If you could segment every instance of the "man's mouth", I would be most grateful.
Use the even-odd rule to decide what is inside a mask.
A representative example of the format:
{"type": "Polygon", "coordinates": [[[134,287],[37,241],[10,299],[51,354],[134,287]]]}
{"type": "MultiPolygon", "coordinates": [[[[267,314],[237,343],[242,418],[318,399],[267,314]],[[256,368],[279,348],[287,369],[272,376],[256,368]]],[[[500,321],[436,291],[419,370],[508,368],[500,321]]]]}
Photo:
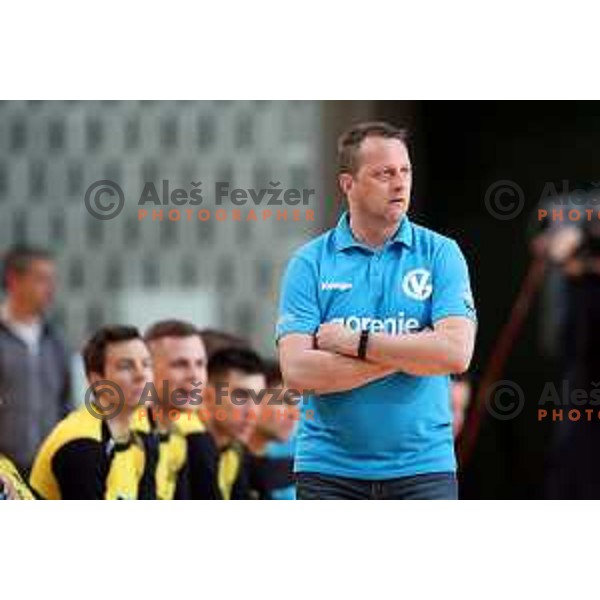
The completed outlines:
{"type": "Polygon", "coordinates": [[[394,198],[390,200],[390,203],[395,204],[401,204],[406,202],[405,198],[394,198]]]}

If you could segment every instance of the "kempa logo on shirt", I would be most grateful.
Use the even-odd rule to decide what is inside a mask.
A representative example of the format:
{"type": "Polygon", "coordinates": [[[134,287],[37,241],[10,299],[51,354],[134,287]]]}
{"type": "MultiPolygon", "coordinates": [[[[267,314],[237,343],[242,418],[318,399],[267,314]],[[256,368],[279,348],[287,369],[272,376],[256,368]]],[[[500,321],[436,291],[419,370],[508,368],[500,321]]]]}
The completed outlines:
{"type": "Polygon", "coordinates": [[[423,301],[431,296],[433,289],[431,282],[431,274],[428,270],[421,268],[420,268],[409,271],[404,277],[402,283],[402,288],[405,294],[409,297],[416,300],[423,301]]]}
{"type": "Polygon", "coordinates": [[[321,290],[337,290],[344,291],[352,288],[352,283],[348,283],[344,282],[343,283],[331,282],[321,282],[321,290]]]}
{"type": "Polygon", "coordinates": [[[372,333],[384,332],[393,335],[405,333],[412,333],[421,329],[418,319],[411,317],[407,318],[404,312],[400,312],[397,317],[392,317],[383,319],[353,316],[336,318],[331,320],[331,323],[338,323],[355,331],[360,331],[367,328],[372,333]]]}

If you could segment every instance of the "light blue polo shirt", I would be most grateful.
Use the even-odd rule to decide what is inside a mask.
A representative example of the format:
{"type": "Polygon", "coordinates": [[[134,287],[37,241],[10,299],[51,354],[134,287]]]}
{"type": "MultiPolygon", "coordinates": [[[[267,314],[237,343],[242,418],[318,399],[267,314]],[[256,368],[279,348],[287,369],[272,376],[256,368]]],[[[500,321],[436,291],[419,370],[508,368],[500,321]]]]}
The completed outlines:
{"type": "MultiPolygon", "coordinates": [[[[455,241],[411,222],[407,216],[403,217],[397,231],[380,250],[374,251],[356,240],[350,230],[348,213],[344,213],[335,228],[318,237],[297,250],[288,264],[282,283],[277,339],[291,333],[314,334],[321,323],[338,322],[357,330],[367,327],[373,332],[407,335],[433,326],[438,320],[452,316],[476,317],[466,261],[455,241]]],[[[399,372],[350,391],[312,396],[304,400],[301,423],[296,446],[295,470],[363,479],[386,479],[426,473],[455,471],[455,461],[449,397],[449,376],[413,376],[399,372]]]]}

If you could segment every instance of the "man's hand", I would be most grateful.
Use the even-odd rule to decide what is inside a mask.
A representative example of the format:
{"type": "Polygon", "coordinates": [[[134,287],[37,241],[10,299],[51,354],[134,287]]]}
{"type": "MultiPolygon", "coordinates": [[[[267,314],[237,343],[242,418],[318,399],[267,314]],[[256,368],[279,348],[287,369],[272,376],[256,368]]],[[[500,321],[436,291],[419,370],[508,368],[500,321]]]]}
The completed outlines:
{"type": "Polygon", "coordinates": [[[356,357],[358,352],[358,347],[360,339],[360,334],[339,323],[325,323],[321,324],[316,334],[317,345],[318,349],[348,356],[356,357]]]}
{"type": "Polygon", "coordinates": [[[0,476],[0,491],[5,495],[7,500],[17,500],[18,496],[15,490],[8,479],[0,476]]]}

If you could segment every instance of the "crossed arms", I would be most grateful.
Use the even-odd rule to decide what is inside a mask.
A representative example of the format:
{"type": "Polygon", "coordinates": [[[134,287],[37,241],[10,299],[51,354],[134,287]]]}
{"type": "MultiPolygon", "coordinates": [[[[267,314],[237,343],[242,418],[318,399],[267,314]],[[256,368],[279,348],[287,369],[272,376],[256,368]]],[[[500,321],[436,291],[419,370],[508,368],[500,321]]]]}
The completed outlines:
{"type": "Polygon", "coordinates": [[[447,317],[435,322],[434,329],[411,334],[395,335],[384,333],[370,333],[367,350],[366,361],[356,358],[360,334],[338,323],[327,323],[320,326],[316,336],[318,349],[314,348],[312,335],[291,333],[279,340],[279,356],[286,385],[299,390],[310,389],[319,394],[348,391],[397,372],[420,376],[461,373],[467,370],[473,353],[476,327],[474,322],[465,317],[447,317]]]}

